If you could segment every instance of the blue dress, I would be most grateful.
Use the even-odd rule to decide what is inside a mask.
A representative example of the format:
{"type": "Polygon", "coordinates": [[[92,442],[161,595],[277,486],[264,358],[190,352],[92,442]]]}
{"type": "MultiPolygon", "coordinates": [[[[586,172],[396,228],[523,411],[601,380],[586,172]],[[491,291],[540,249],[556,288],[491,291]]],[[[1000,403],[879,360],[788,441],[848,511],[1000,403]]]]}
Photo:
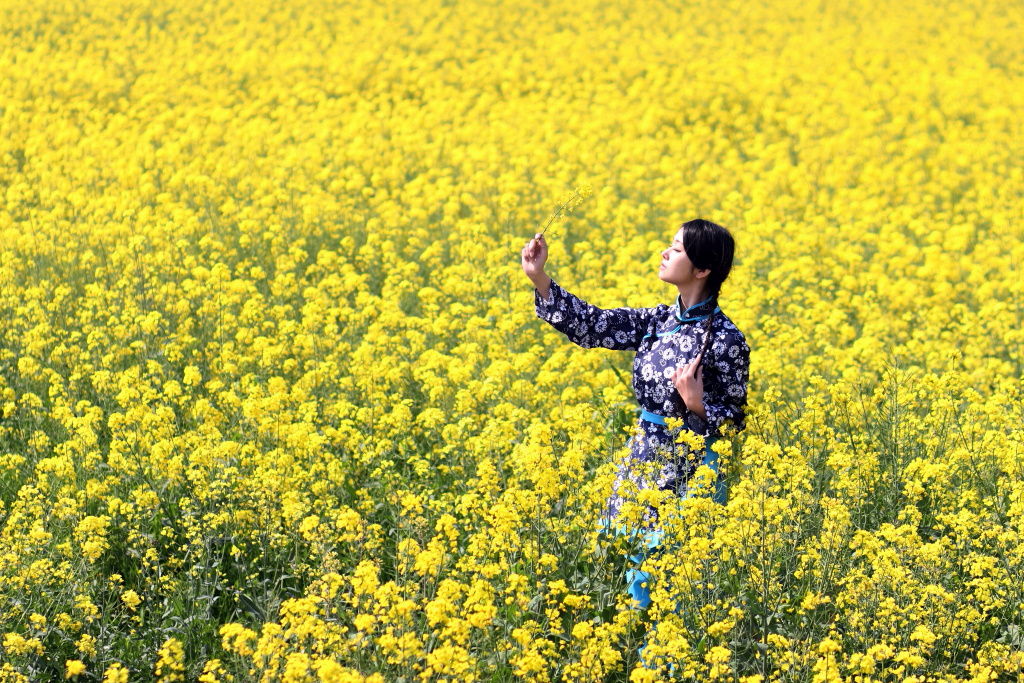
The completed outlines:
{"type": "Polygon", "coordinates": [[[551,281],[549,299],[542,299],[534,289],[536,314],[580,347],[634,351],[632,387],[641,412],[637,422],[639,433],[629,441],[630,453],[619,469],[606,512],[609,521],[614,521],[624,500],[619,492],[623,482],[628,478],[641,490],[656,486],[682,496],[687,495],[687,482],[703,458],[694,456],[685,444],[676,442],[676,435],[664,423],[664,417],[683,418],[685,428],[705,437],[720,437],[727,422],[737,431],[744,429],[749,363],[749,348],[743,335],[712,298],[683,309],[678,295],[673,305],[662,304],[649,308],[627,308],[601,309],[589,304],[551,281]],[[703,365],[705,419],[688,410],[670,378],[675,368],[689,363],[701,352],[709,326],[712,337],[703,365]],[[656,463],[657,476],[651,480],[636,472],[636,463],[656,463]]]}

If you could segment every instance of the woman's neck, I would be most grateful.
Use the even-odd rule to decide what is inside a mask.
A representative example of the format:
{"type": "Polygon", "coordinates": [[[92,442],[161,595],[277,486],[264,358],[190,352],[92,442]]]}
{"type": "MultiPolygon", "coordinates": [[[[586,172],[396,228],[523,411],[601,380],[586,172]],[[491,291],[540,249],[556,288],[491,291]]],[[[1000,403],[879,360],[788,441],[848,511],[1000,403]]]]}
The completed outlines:
{"type": "Polygon", "coordinates": [[[680,302],[684,310],[707,299],[711,294],[702,287],[688,287],[678,286],[680,302]]]}

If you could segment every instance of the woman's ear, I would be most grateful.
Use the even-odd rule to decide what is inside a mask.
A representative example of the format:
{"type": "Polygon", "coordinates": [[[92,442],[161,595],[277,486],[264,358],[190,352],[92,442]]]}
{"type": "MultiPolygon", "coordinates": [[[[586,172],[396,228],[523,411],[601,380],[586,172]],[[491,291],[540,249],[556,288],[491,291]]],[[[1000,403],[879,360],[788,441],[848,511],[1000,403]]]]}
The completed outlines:
{"type": "Polygon", "coordinates": [[[708,277],[711,273],[711,269],[695,269],[694,274],[696,278],[700,279],[708,277]]]}

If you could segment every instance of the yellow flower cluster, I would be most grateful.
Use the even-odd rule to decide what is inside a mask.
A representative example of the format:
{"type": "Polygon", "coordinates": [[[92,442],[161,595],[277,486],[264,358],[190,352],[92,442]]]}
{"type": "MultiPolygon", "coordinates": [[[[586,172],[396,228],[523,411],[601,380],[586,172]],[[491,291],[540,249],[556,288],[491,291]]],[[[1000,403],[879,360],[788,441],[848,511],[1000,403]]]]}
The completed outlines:
{"type": "Polygon", "coordinates": [[[0,679],[133,681],[653,681],[675,678],[754,683],[778,681],[998,681],[1024,676],[1024,405],[1021,346],[1024,341],[1024,73],[1024,8],[1011,0],[694,2],[304,2],[0,0],[0,503],[0,679]],[[533,293],[519,266],[520,247],[555,218],[548,272],[569,290],[602,307],[668,304],[676,293],[657,279],[658,255],[682,222],[701,215],[731,228],[737,259],[720,301],[752,347],[747,430],[719,443],[730,501],[715,505],[706,476],[688,501],[646,491],[626,511],[638,520],[646,505],[659,506],[665,539],[648,559],[653,605],[633,611],[623,587],[635,541],[595,528],[635,413],[627,354],[575,348],[534,315],[533,293]]]}

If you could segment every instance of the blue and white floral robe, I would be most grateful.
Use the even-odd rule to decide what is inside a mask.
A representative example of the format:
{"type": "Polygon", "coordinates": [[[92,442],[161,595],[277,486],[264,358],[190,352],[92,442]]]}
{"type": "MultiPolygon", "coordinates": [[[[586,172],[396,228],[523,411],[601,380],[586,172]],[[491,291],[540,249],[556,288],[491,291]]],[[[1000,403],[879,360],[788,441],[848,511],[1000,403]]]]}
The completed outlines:
{"type": "Polygon", "coordinates": [[[703,458],[690,455],[688,447],[679,442],[659,418],[671,417],[683,418],[685,428],[705,437],[720,436],[723,423],[730,421],[737,431],[744,428],[749,361],[749,348],[743,335],[711,298],[682,310],[679,296],[673,305],[660,304],[654,307],[601,309],[589,304],[552,281],[548,300],[542,299],[535,288],[535,309],[538,316],[579,346],[635,351],[632,376],[632,386],[642,414],[637,423],[640,433],[629,441],[630,455],[619,470],[607,511],[609,520],[615,519],[624,500],[619,494],[621,484],[628,477],[640,490],[656,486],[684,496],[687,492],[687,482],[703,458]],[[689,411],[671,381],[671,375],[676,368],[692,361],[701,350],[709,324],[713,337],[703,367],[705,419],[689,411]],[[632,466],[639,462],[656,462],[661,468],[655,481],[646,481],[632,466]]]}

